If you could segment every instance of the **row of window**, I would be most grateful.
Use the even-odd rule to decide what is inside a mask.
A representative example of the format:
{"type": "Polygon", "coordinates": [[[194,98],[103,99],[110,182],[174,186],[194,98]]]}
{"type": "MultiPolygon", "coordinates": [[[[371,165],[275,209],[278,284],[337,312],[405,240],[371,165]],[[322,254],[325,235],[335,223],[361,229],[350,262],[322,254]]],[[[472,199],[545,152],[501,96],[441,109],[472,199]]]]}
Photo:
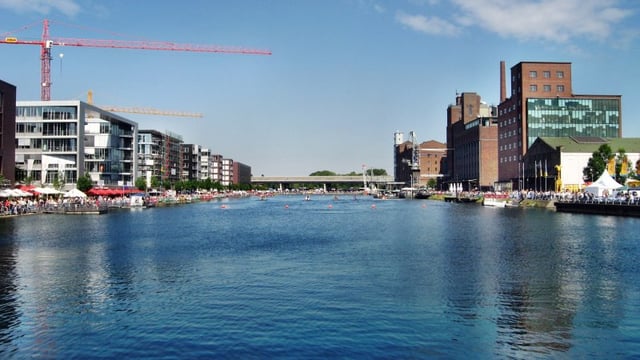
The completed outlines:
{"type": "Polygon", "coordinates": [[[500,132],[499,134],[499,138],[500,140],[504,139],[521,134],[521,128],[516,129],[518,130],[512,130],[504,132],[500,132]]]}
{"type": "Polygon", "coordinates": [[[499,146],[499,150],[500,152],[514,149],[518,149],[521,147],[522,143],[521,139],[517,142],[513,142],[505,145],[501,145],[499,146]]]}
{"type": "MultiPolygon", "coordinates": [[[[545,70],[547,71],[542,71],[543,78],[548,79],[552,78],[551,77],[551,71],[545,70]]],[[[538,71],[532,70],[534,71],[529,71],[529,77],[533,79],[538,77],[538,71]]],[[[561,79],[565,78],[564,77],[564,71],[556,71],[556,78],[561,79]]]]}
{"type": "MultiPolygon", "coordinates": [[[[538,85],[532,83],[529,87],[529,91],[532,92],[537,92],[538,90],[538,85]]],[[[565,91],[565,86],[563,85],[556,85],[556,92],[561,93],[565,91]]],[[[547,84],[546,84],[544,85],[543,86],[543,92],[551,92],[552,90],[552,86],[547,84]]]]}
{"type": "MultiPolygon", "coordinates": [[[[504,127],[513,124],[517,123],[518,120],[514,117],[511,117],[499,122],[499,127],[504,127]]],[[[521,118],[521,114],[518,114],[518,119],[521,118]]]]}
{"type": "Polygon", "coordinates": [[[35,118],[47,120],[77,120],[77,107],[73,106],[16,106],[16,118],[35,118]]]}
{"type": "Polygon", "coordinates": [[[500,157],[500,163],[513,162],[518,161],[518,162],[522,160],[522,157],[518,155],[514,155],[510,156],[500,157]]]}

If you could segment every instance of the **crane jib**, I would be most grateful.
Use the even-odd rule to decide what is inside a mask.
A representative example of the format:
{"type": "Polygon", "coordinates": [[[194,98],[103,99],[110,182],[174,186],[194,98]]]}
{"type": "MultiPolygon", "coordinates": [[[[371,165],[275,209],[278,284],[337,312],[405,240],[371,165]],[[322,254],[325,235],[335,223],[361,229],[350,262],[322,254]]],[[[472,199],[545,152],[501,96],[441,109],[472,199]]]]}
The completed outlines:
{"type": "Polygon", "coordinates": [[[254,55],[272,55],[271,51],[267,50],[227,47],[208,45],[182,44],[169,42],[147,41],[110,40],[88,39],[73,39],[53,38],[49,36],[49,23],[46,18],[43,22],[43,30],[41,40],[20,40],[16,37],[10,36],[0,40],[0,44],[13,44],[38,45],[42,47],[41,54],[41,100],[46,101],[50,100],[50,91],[51,81],[50,77],[51,47],[56,46],[96,47],[147,50],[180,51],[239,54],[254,55]]]}

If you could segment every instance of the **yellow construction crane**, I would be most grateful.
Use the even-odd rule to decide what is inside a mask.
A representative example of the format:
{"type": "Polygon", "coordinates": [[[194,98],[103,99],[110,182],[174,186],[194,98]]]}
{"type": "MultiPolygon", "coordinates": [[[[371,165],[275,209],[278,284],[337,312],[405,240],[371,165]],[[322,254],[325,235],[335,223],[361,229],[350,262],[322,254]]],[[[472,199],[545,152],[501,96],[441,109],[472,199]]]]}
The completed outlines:
{"type": "MultiPolygon", "coordinates": [[[[202,118],[204,114],[200,113],[173,111],[161,110],[152,108],[130,107],[104,106],[101,106],[95,105],[100,108],[107,111],[113,112],[128,113],[132,113],[148,115],[155,115],[168,116],[181,117],[202,118]]],[[[91,90],[89,90],[87,98],[87,103],[93,105],[93,94],[91,90]]]]}

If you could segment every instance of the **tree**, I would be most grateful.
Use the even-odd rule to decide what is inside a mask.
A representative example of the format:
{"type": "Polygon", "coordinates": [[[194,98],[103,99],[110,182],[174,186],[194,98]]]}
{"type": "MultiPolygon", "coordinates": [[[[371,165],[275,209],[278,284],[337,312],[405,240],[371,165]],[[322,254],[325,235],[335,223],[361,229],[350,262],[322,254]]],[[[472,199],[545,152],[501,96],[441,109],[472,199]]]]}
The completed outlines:
{"type": "Polygon", "coordinates": [[[632,164],[629,160],[624,149],[618,149],[618,154],[616,157],[616,161],[615,172],[616,178],[620,183],[624,183],[629,176],[630,178],[633,174],[633,169],[632,164]]]}
{"type": "Polygon", "coordinates": [[[174,185],[174,189],[179,193],[186,189],[186,183],[182,181],[176,181],[174,185]]]}
{"type": "Polygon", "coordinates": [[[583,169],[584,178],[592,181],[603,173],[607,167],[610,161],[614,160],[614,174],[611,174],[616,181],[624,182],[633,172],[632,164],[627,158],[625,149],[621,148],[619,149],[617,154],[613,152],[608,144],[602,144],[588,161],[587,167],[583,169]]]}
{"type": "Polygon", "coordinates": [[[79,190],[86,193],[89,190],[93,187],[92,181],[89,174],[87,172],[85,175],[78,178],[76,187],[79,190]]]}
{"type": "Polygon", "coordinates": [[[143,191],[146,190],[146,179],[143,177],[137,177],[135,181],[135,187],[139,190],[143,191]]]}
{"type": "Polygon", "coordinates": [[[328,170],[320,170],[322,171],[317,171],[310,174],[309,176],[336,176],[336,173],[333,172],[328,170]]]}
{"type": "Polygon", "coordinates": [[[208,191],[210,191],[214,186],[214,184],[210,177],[208,177],[205,179],[200,181],[199,183],[199,187],[208,191]]]}
{"type": "Polygon", "coordinates": [[[53,186],[56,190],[60,191],[64,188],[65,184],[64,176],[60,173],[56,173],[53,180],[53,186]]]}
{"type": "Polygon", "coordinates": [[[161,183],[161,181],[159,177],[155,176],[154,175],[151,179],[151,187],[155,189],[158,189],[160,187],[161,183]]]}
{"type": "Polygon", "coordinates": [[[373,174],[375,176],[387,176],[387,173],[385,169],[375,169],[375,168],[370,170],[373,174]]]}
{"type": "Polygon", "coordinates": [[[583,169],[583,173],[584,179],[589,179],[587,180],[592,181],[598,177],[603,173],[606,168],[608,161],[615,156],[614,155],[609,145],[607,144],[602,144],[598,149],[598,150],[592,153],[592,157],[588,161],[587,166],[583,169]]]}

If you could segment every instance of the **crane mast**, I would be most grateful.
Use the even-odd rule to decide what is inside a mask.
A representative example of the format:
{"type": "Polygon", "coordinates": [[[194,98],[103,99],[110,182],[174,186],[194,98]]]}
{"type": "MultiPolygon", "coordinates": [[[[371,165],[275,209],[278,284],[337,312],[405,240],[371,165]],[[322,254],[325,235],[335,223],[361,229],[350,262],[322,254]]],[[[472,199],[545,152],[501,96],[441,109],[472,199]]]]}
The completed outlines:
{"type": "Polygon", "coordinates": [[[420,151],[416,134],[414,131],[410,131],[409,136],[410,136],[410,140],[412,144],[412,153],[411,170],[415,172],[416,171],[420,172],[420,151]]]}
{"type": "Polygon", "coordinates": [[[222,53],[257,55],[270,55],[272,51],[234,47],[227,47],[207,45],[186,44],[182,44],[170,42],[152,41],[103,40],[97,39],[61,38],[51,38],[49,34],[49,20],[44,18],[42,36],[40,40],[20,40],[15,37],[6,37],[0,40],[0,44],[8,44],[37,45],[41,47],[41,100],[46,101],[50,101],[51,73],[51,48],[54,46],[64,46],[87,47],[131,49],[166,51],[180,51],[199,52],[222,53]]]}
{"type": "Polygon", "coordinates": [[[410,131],[409,135],[412,146],[412,159],[410,164],[411,170],[411,188],[413,189],[415,183],[420,184],[420,150],[416,133],[414,131],[410,131]]]}

